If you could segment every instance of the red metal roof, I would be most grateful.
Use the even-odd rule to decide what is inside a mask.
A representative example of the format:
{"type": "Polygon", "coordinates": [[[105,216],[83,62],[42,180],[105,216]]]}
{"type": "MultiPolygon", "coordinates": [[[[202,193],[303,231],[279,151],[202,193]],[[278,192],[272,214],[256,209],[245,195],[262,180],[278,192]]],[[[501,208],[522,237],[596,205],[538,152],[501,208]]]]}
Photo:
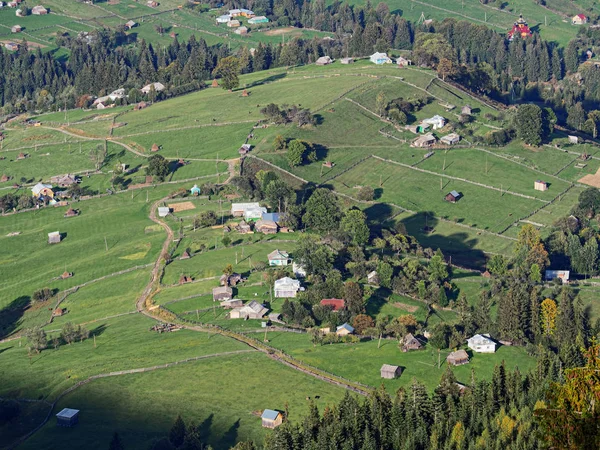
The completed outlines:
{"type": "Polygon", "coordinates": [[[345,300],[341,299],[324,299],[319,303],[323,306],[324,306],[328,305],[333,306],[333,311],[338,311],[344,308],[345,306],[345,300]]]}

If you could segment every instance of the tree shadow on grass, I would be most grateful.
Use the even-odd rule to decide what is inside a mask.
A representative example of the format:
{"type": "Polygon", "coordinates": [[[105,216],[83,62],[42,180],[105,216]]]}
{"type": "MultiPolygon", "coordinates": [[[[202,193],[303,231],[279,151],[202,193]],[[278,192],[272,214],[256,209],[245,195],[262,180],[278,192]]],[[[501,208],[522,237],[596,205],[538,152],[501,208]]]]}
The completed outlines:
{"type": "Polygon", "coordinates": [[[218,442],[218,448],[231,448],[235,446],[238,435],[238,430],[240,426],[240,419],[238,418],[232,425],[221,437],[218,442]]]}
{"type": "Polygon", "coordinates": [[[244,87],[246,89],[251,88],[255,86],[258,86],[276,81],[277,81],[286,77],[288,75],[285,73],[278,73],[280,74],[275,74],[261,80],[258,80],[244,87]]]}
{"type": "Polygon", "coordinates": [[[197,427],[199,438],[202,442],[206,442],[211,434],[211,430],[212,424],[214,420],[214,415],[212,412],[204,421],[197,426],[197,427]]]}
{"type": "Polygon", "coordinates": [[[0,311],[0,339],[7,337],[15,331],[21,325],[21,320],[32,299],[28,296],[21,296],[12,301],[11,303],[0,311]]]}

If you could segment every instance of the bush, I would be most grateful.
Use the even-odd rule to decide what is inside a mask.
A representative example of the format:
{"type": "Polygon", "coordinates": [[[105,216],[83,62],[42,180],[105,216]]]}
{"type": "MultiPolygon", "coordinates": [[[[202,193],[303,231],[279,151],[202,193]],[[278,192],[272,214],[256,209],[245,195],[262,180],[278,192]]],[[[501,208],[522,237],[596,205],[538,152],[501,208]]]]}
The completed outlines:
{"type": "Polygon", "coordinates": [[[372,201],[374,198],[374,189],[370,186],[364,186],[362,187],[361,187],[357,195],[358,200],[365,201],[372,201]]]}
{"type": "Polygon", "coordinates": [[[4,400],[0,402],[0,425],[6,424],[18,416],[20,412],[20,406],[18,402],[14,400],[4,400]]]}
{"type": "Polygon", "coordinates": [[[53,291],[50,289],[46,287],[36,291],[33,293],[32,298],[34,302],[44,302],[50,299],[53,295],[53,291]]]}

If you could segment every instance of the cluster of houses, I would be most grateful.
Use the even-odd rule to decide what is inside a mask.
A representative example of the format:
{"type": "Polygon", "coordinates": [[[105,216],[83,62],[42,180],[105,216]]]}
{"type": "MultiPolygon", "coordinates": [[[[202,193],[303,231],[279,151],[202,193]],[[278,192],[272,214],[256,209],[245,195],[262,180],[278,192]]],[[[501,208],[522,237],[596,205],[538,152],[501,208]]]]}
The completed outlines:
{"type": "Polygon", "coordinates": [[[254,25],[268,23],[269,19],[265,16],[256,16],[254,12],[248,9],[241,8],[239,9],[232,9],[227,12],[229,13],[216,17],[216,24],[226,24],[230,28],[236,28],[235,33],[241,35],[247,34],[248,28],[242,25],[241,18],[247,19],[247,23],[250,25],[254,25]]]}
{"type": "Polygon", "coordinates": [[[250,233],[254,231],[266,234],[275,234],[279,231],[286,232],[291,232],[288,228],[281,226],[282,215],[279,213],[269,213],[265,207],[261,207],[259,203],[254,202],[252,203],[233,203],[231,207],[231,213],[233,217],[242,217],[245,219],[237,224],[235,230],[243,234],[250,233]]]}
{"type": "MultiPolygon", "coordinates": [[[[128,97],[124,88],[119,88],[109,94],[95,99],[92,106],[100,110],[108,108],[114,106],[111,104],[117,100],[123,99],[128,97]]],[[[166,88],[162,83],[158,82],[153,82],[155,83],[150,83],[140,89],[142,94],[147,95],[154,91],[156,93],[164,91],[166,88]]]]}

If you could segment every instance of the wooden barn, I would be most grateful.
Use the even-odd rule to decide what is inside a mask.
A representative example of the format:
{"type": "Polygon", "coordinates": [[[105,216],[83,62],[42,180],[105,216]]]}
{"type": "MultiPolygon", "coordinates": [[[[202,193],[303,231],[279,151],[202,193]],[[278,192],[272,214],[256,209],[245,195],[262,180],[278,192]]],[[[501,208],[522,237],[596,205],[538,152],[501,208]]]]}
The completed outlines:
{"type": "Polygon", "coordinates": [[[412,350],[419,350],[422,348],[422,344],[410,333],[409,333],[403,338],[402,343],[402,351],[405,352],[412,350]]]}
{"type": "Polygon", "coordinates": [[[228,300],[232,299],[233,293],[232,289],[230,287],[226,286],[220,286],[222,287],[213,288],[213,301],[221,301],[228,300]]]}
{"type": "Polygon", "coordinates": [[[461,365],[467,364],[469,363],[469,359],[468,355],[466,351],[461,349],[457,351],[450,353],[446,359],[448,363],[448,364],[456,366],[461,365]]]}
{"type": "Polygon", "coordinates": [[[55,231],[55,232],[48,233],[48,242],[49,244],[53,244],[60,243],[61,241],[61,236],[59,231],[55,231]]]}
{"type": "Polygon", "coordinates": [[[380,370],[381,378],[388,379],[393,379],[397,378],[401,376],[402,371],[401,367],[393,365],[385,364],[383,364],[380,370]]]}
{"type": "Polygon", "coordinates": [[[283,418],[282,414],[280,412],[268,409],[265,409],[261,415],[262,423],[262,428],[268,428],[273,429],[282,424],[283,418]]]}
{"type": "Polygon", "coordinates": [[[454,190],[453,190],[445,196],[445,201],[452,203],[456,203],[461,197],[461,194],[454,190]]]}

